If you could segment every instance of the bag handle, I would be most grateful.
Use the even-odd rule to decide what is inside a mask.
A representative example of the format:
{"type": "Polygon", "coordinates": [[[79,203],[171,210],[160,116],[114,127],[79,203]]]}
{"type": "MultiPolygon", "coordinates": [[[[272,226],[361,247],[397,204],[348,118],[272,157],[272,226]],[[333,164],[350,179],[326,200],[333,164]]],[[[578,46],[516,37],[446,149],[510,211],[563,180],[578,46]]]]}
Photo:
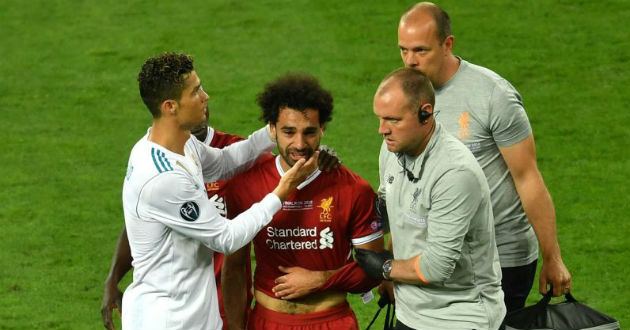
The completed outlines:
{"type": "Polygon", "coordinates": [[[391,312],[390,310],[392,306],[391,301],[386,293],[381,296],[378,302],[379,308],[371,321],[366,329],[369,330],[370,328],[376,320],[380,313],[383,308],[386,307],[386,313],[384,326],[384,330],[389,330],[394,329],[395,311],[391,312]]]}
{"type": "MultiPolygon", "coordinates": [[[[537,305],[541,305],[546,306],[548,305],[552,297],[553,293],[553,285],[550,285],[550,289],[548,291],[543,297],[537,304],[537,305]]],[[[564,296],[567,302],[577,302],[577,300],[572,296],[570,292],[567,292],[564,296]]]]}

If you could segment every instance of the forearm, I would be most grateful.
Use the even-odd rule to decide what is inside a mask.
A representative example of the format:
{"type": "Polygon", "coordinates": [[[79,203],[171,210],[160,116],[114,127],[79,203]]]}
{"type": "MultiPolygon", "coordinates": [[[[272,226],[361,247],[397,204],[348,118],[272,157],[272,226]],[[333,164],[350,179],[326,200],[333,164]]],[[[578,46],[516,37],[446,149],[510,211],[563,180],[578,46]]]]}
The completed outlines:
{"type": "Polygon", "coordinates": [[[228,329],[244,329],[246,324],[247,310],[247,292],[250,288],[247,287],[246,268],[247,256],[246,249],[249,249],[249,244],[231,256],[225,256],[222,269],[221,282],[221,286],[222,298],[225,314],[228,329]]]}
{"type": "Polygon", "coordinates": [[[515,180],[516,187],[524,210],[537,236],[541,249],[542,254],[544,259],[560,257],[560,250],[557,238],[556,220],[554,206],[550,195],[539,172],[536,171],[519,180],[515,180]]]}
{"type": "Polygon", "coordinates": [[[368,277],[365,272],[361,269],[356,261],[355,261],[333,272],[329,272],[327,281],[317,291],[340,291],[354,293],[362,293],[368,291],[377,286],[380,282],[380,280],[375,280],[368,277]]]}
{"type": "Polygon", "coordinates": [[[394,260],[392,264],[392,269],[390,275],[391,280],[393,281],[410,284],[427,284],[427,282],[420,277],[418,270],[419,255],[409,259],[394,260]]]}
{"type": "Polygon", "coordinates": [[[132,267],[132,258],[129,244],[126,229],[124,227],[119,236],[113,257],[108,275],[106,279],[106,284],[117,286],[120,281],[125,275],[132,267]]]}
{"type": "Polygon", "coordinates": [[[202,163],[204,178],[209,182],[228,179],[240,172],[250,168],[261,155],[269,153],[276,147],[275,143],[270,137],[266,126],[254,132],[245,140],[234,143],[222,149],[215,149],[205,146],[207,154],[202,155],[203,162],[202,163]]]}
{"type": "Polygon", "coordinates": [[[264,199],[259,202],[252,205],[249,209],[235,217],[233,220],[222,219],[224,227],[217,233],[215,233],[215,237],[210,239],[208,246],[214,250],[226,254],[231,254],[240,249],[252,240],[259,231],[263,227],[270,222],[273,216],[281,207],[280,199],[276,196],[272,194],[267,194],[264,199]]]}

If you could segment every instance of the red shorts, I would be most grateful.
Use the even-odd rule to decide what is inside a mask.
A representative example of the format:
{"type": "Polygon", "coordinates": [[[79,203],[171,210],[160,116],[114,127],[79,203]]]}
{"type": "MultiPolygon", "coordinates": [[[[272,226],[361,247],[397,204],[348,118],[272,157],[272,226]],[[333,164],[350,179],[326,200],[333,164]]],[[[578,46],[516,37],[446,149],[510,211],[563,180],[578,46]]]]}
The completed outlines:
{"type": "Polygon", "coordinates": [[[287,314],[271,310],[256,304],[248,319],[247,326],[247,330],[359,330],[358,322],[354,313],[347,302],[346,303],[326,310],[305,314],[287,314]]]}

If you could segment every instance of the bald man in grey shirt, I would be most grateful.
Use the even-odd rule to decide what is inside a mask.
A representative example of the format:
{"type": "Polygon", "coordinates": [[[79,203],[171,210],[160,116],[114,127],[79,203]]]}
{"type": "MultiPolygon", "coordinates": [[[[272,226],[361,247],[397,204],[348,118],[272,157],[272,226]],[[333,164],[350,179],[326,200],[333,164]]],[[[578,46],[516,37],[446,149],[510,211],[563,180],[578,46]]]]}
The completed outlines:
{"type": "Polygon", "coordinates": [[[502,286],[508,311],[512,311],[523,307],[533,284],[536,271],[539,244],[541,249],[542,263],[539,279],[539,291],[546,294],[549,284],[553,284],[553,295],[558,296],[571,290],[571,276],[562,259],[556,231],[556,218],[553,203],[537,165],[534,138],[520,95],[510,83],[491,70],[469,63],[453,54],[454,37],[451,32],[450,17],[441,7],[429,2],[422,2],[413,6],[402,15],[398,28],[398,43],[401,57],[405,66],[422,71],[429,77],[436,91],[435,119],[467,146],[472,152],[484,171],[490,188],[495,224],[495,232],[502,270],[502,286]]]}
{"type": "Polygon", "coordinates": [[[423,73],[408,67],[393,72],[384,79],[374,97],[374,112],[380,119],[379,133],[383,135],[385,142],[381,148],[379,162],[380,180],[379,195],[385,198],[393,246],[393,256],[362,250],[356,251],[359,262],[369,276],[393,281],[396,303],[397,329],[497,329],[506,313],[501,286],[501,272],[495,240],[490,191],[482,169],[470,151],[433,118],[434,94],[431,83],[423,73]]]}

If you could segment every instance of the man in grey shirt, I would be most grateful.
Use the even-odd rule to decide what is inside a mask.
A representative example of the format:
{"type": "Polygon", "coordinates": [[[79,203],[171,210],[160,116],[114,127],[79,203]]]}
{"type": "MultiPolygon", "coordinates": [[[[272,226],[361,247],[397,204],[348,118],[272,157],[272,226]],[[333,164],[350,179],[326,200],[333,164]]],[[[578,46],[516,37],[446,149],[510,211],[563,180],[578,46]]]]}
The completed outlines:
{"type": "Polygon", "coordinates": [[[415,5],[402,15],[398,29],[398,41],[402,59],[406,67],[415,68],[425,73],[433,84],[436,94],[435,119],[467,146],[481,166],[489,184],[495,223],[496,238],[503,275],[502,286],[508,311],[523,307],[534,280],[538,255],[538,242],[541,248],[543,260],[539,281],[540,293],[547,293],[547,284],[553,284],[553,295],[557,296],[570,290],[571,275],[563,263],[557,238],[554,206],[537,166],[534,141],[531,128],[519,94],[509,82],[490,70],[467,62],[452,53],[454,38],[451,32],[449,15],[434,3],[424,2],[415,5]]]}
{"type": "Polygon", "coordinates": [[[469,150],[433,118],[434,92],[429,79],[422,72],[409,68],[401,68],[391,73],[381,83],[374,97],[374,112],[379,119],[379,133],[383,135],[385,142],[380,152],[379,165],[380,178],[379,195],[385,198],[390,227],[393,255],[357,249],[359,263],[370,277],[393,281],[396,303],[397,329],[497,329],[505,314],[498,253],[496,247],[489,187],[481,168],[469,150]]]}

